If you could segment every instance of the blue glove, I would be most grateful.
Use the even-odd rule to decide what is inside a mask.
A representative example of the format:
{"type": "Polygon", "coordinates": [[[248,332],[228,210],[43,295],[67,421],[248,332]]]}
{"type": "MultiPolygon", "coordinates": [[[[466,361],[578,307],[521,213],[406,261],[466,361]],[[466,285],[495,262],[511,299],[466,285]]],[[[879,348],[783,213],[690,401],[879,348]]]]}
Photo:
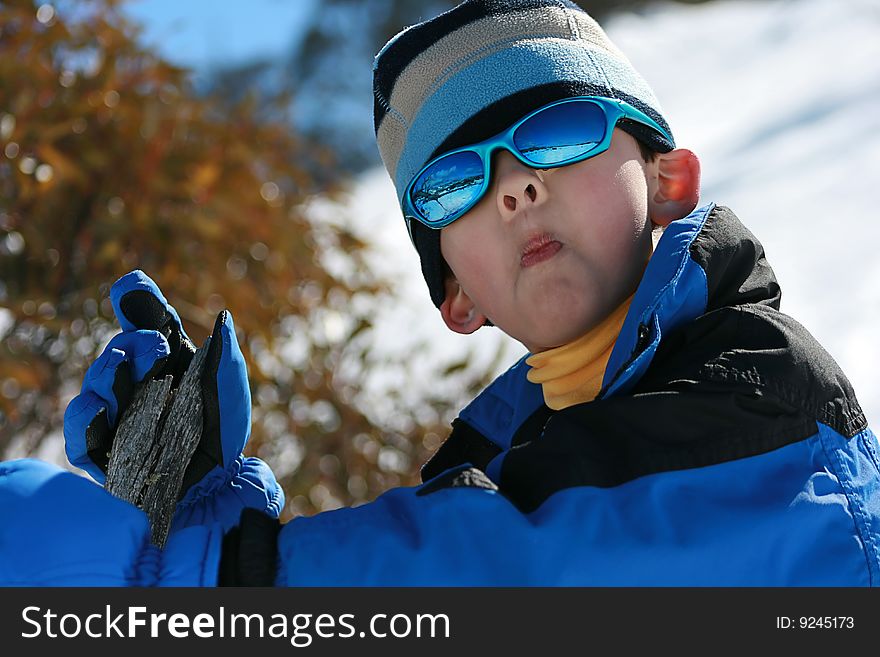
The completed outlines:
{"type": "Polygon", "coordinates": [[[140,509],[113,496],[86,478],[37,460],[25,459],[0,463],[0,586],[212,586],[216,584],[221,556],[222,528],[218,525],[188,527],[171,535],[163,550],[151,545],[148,519],[140,509]]]}
{"type": "MultiPolygon", "coordinates": [[[[183,329],[179,316],[153,281],[140,270],[134,270],[116,281],[110,291],[111,304],[123,331],[114,337],[86,373],[80,394],[71,401],[65,412],[64,429],[67,457],[72,464],[83,469],[100,483],[104,482],[115,430],[119,419],[131,401],[134,384],[150,377],[174,376],[175,385],[181,379],[197,349],[183,329]]],[[[235,526],[243,508],[254,508],[277,518],[284,503],[284,494],[267,465],[257,458],[245,457],[241,453],[250,434],[251,404],[246,365],[237,341],[231,313],[224,310],[218,315],[205,363],[202,381],[203,419],[202,436],[184,476],[181,494],[171,531],[195,524],[221,523],[225,529],[235,526]]]]}

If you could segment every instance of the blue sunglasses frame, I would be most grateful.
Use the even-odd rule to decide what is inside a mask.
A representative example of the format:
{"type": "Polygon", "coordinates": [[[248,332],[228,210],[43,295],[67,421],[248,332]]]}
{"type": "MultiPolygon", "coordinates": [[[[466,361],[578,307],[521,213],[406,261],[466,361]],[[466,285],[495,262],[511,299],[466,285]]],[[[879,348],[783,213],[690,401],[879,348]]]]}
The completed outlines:
{"type": "Polygon", "coordinates": [[[402,208],[408,231],[412,237],[411,221],[415,220],[432,229],[440,229],[457,220],[476,205],[489,189],[491,156],[496,150],[505,149],[524,164],[534,169],[547,169],[565,166],[591,158],[607,150],[611,142],[614,128],[621,119],[631,120],[651,128],[671,142],[673,138],[657,122],[639,110],[620,100],[591,96],[579,96],[559,100],[534,110],[503,131],[483,141],[447,152],[429,161],[412,179],[404,192],[402,208]],[[584,153],[555,162],[540,164],[527,159],[515,145],[514,134],[525,123],[549,109],[565,104],[588,102],[599,106],[606,119],[605,133],[602,140],[584,153]],[[453,213],[433,222],[419,214],[412,199],[414,185],[427,170],[444,159],[462,152],[474,152],[479,158],[483,167],[483,180],[480,190],[469,203],[453,213]]]}

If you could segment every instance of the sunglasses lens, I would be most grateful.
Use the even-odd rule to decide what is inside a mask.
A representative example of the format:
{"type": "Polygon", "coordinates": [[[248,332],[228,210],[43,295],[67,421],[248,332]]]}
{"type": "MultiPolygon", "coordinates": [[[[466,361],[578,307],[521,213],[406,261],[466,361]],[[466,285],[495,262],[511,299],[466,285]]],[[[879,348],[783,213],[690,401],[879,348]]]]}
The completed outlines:
{"type": "Polygon", "coordinates": [[[550,165],[563,162],[584,155],[596,147],[604,139],[607,123],[605,115],[600,105],[590,102],[568,102],[547,108],[529,119],[516,130],[513,137],[514,144],[525,158],[538,165],[550,165]]]}
{"type": "Polygon", "coordinates": [[[484,179],[483,165],[478,155],[472,151],[462,151],[442,158],[425,170],[416,180],[412,188],[410,201],[427,224],[439,224],[466,208],[479,198],[484,179]]]}

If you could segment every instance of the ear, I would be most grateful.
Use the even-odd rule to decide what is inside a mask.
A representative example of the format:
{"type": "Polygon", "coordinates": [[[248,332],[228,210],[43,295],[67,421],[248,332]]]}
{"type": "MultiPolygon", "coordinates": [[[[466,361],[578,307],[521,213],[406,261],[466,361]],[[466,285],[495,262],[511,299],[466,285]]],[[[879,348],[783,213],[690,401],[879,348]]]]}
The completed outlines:
{"type": "Polygon", "coordinates": [[[651,180],[651,197],[649,203],[649,217],[655,225],[667,226],[673,221],[689,214],[695,208],[699,198],[700,174],[700,164],[698,158],[692,151],[685,149],[675,149],[675,150],[657,155],[656,159],[652,164],[657,167],[657,177],[651,180]]]}
{"type": "Polygon", "coordinates": [[[445,281],[445,297],[440,307],[441,314],[445,323],[452,331],[463,334],[468,334],[472,333],[482,326],[487,320],[486,316],[481,314],[477,311],[476,306],[454,277],[447,277],[445,281]]]}

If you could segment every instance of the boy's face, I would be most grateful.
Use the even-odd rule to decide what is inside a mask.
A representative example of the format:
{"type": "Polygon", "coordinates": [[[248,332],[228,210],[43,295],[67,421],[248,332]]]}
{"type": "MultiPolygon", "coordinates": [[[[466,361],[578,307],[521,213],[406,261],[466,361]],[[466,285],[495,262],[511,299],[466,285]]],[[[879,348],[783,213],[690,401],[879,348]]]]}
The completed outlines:
{"type": "Polygon", "coordinates": [[[483,315],[534,353],[570,342],[589,331],[635,291],[652,251],[651,223],[647,215],[651,190],[657,178],[657,164],[644,162],[635,138],[616,128],[609,149],[596,157],[561,168],[540,171],[523,165],[505,150],[494,154],[491,187],[477,205],[462,217],[441,230],[441,250],[456,279],[447,283],[447,303],[454,305],[465,298],[475,313],[483,315]]]}

